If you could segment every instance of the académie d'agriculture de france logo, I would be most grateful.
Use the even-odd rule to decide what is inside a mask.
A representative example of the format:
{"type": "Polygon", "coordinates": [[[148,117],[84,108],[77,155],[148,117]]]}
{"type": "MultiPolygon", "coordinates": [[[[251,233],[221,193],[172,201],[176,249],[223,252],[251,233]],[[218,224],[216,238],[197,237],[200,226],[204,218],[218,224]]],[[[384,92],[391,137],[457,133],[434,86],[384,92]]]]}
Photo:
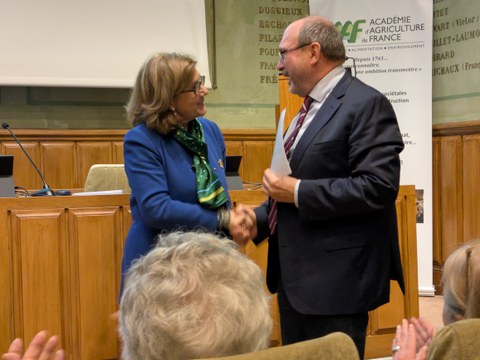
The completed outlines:
{"type": "Polygon", "coordinates": [[[357,35],[362,32],[363,32],[361,25],[367,22],[363,19],[361,20],[357,20],[353,22],[349,20],[348,20],[343,24],[339,21],[338,20],[335,24],[336,27],[340,32],[342,39],[347,40],[349,44],[350,43],[355,43],[357,40],[357,35]]]}

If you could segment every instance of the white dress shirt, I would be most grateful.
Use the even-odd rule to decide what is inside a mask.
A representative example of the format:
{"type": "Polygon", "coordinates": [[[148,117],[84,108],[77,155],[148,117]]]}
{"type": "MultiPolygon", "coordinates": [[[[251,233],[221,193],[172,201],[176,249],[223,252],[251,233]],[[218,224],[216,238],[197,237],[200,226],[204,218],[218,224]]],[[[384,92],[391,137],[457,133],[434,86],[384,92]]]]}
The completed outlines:
{"type": "MultiPolygon", "coordinates": [[[[290,153],[292,155],[299,140],[312,121],[316,114],[320,109],[328,96],[343,76],[346,70],[342,65],[340,65],[331,71],[323,78],[320,80],[312,90],[309,95],[314,100],[310,106],[308,112],[296,138],[294,143],[291,148],[290,153]]],[[[298,119],[298,113],[291,123],[283,139],[287,139],[290,134],[293,130],[298,119]]],[[[298,179],[295,186],[294,193],[294,201],[297,208],[299,207],[298,200],[298,191],[301,180],[298,179]]]]}

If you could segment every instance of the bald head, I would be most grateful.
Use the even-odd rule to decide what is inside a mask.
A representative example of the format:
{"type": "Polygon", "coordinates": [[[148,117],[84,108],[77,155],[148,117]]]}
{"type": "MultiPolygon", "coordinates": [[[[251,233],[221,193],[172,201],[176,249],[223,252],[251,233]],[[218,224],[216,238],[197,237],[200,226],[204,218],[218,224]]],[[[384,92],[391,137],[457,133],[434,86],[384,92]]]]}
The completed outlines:
{"type": "Polygon", "coordinates": [[[284,75],[289,77],[289,91],[303,97],[308,95],[318,82],[326,76],[331,71],[345,62],[345,50],[341,36],[339,32],[331,21],[321,16],[310,16],[296,21],[289,25],[285,30],[281,41],[279,45],[279,51],[281,56],[277,65],[277,69],[284,75]]]}
{"type": "Polygon", "coordinates": [[[340,33],[332,22],[327,18],[320,16],[309,16],[296,21],[290,25],[293,28],[298,32],[298,44],[306,44],[316,42],[320,43],[321,47],[321,51],[326,60],[334,62],[338,65],[344,62],[345,58],[345,48],[340,33]]]}

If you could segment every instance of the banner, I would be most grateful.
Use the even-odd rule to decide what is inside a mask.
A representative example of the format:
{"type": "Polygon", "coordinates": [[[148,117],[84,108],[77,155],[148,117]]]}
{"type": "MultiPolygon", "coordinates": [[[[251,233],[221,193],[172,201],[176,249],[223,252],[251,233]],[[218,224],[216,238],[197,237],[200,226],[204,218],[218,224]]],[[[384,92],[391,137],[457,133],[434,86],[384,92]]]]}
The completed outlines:
{"type": "Polygon", "coordinates": [[[356,65],[356,77],[385,94],[395,109],[405,147],[401,155],[401,185],[415,185],[417,192],[417,240],[419,287],[419,295],[434,295],[432,272],[432,156],[432,13],[433,9],[432,0],[365,0],[360,2],[355,0],[310,0],[310,14],[325,16],[335,23],[344,38],[348,65],[356,65]]]}

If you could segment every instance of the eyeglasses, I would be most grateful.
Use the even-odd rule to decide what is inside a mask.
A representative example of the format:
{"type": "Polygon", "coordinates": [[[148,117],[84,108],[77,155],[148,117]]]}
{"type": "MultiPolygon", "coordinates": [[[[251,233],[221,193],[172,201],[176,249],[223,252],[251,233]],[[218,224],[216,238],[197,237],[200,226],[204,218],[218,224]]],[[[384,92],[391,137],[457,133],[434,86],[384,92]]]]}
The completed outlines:
{"type": "Polygon", "coordinates": [[[293,51],[303,48],[310,45],[312,43],[310,43],[306,44],[300,45],[294,48],[290,49],[280,50],[278,54],[281,59],[282,60],[286,59],[284,58],[285,54],[286,54],[293,51]]]}
{"type": "Polygon", "coordinates": [[[200,76],[199,80],[195,82],[195,83],[192,89],[188,90],[184,90],[179,93],[194,92],[194,94],[198,96],[199,95],[199,91],[202,86],[204,86],[205,82],[205,76],[200,76]]]}

